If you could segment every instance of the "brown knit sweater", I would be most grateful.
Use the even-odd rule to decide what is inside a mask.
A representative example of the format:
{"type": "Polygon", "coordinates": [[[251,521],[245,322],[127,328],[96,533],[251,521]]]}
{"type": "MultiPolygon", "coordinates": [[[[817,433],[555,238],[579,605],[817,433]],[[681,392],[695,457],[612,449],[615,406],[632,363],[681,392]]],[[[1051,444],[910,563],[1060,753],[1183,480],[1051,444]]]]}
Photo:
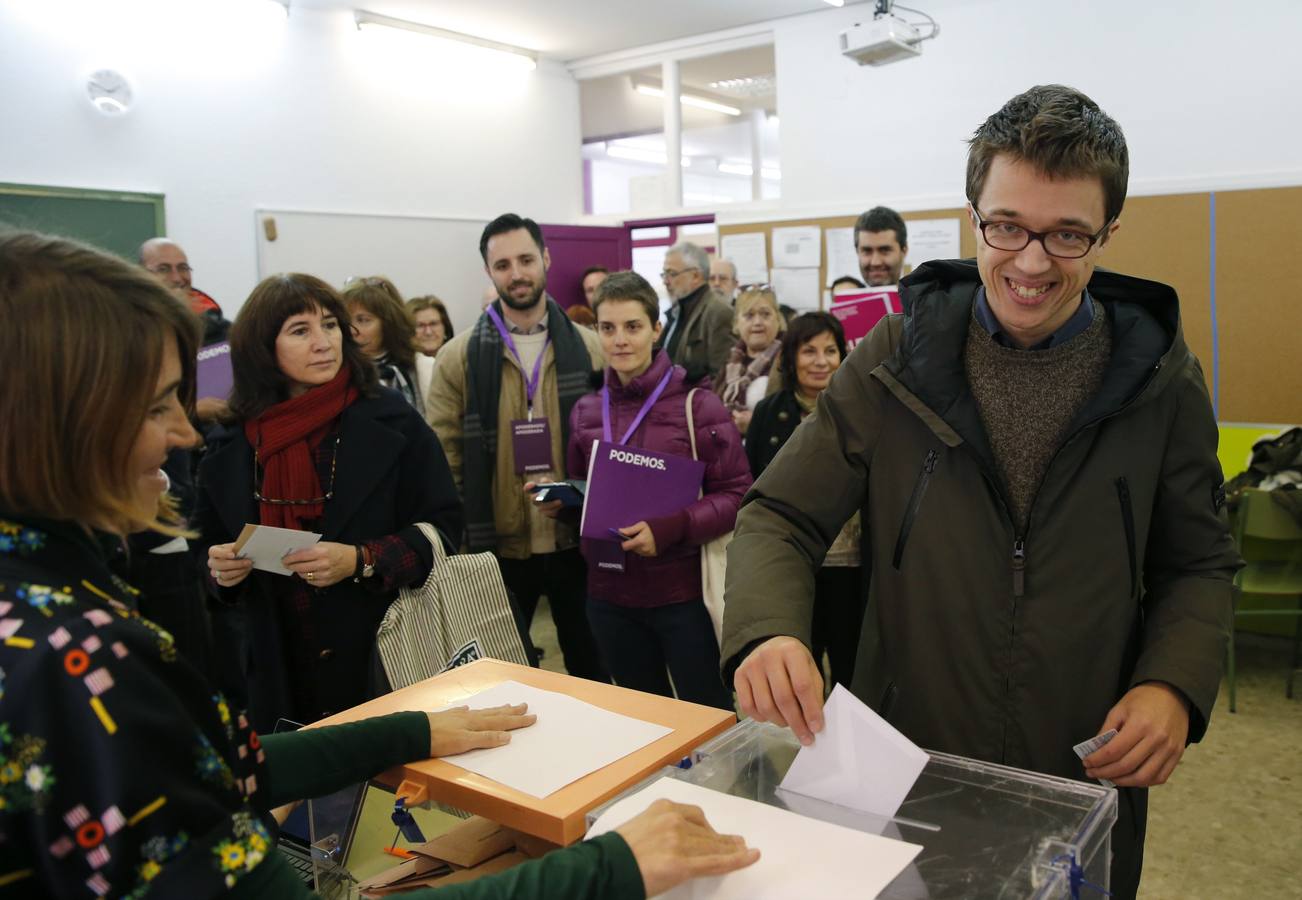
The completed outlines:
{"type": "Polygon", "coordinates": [[[1052,458],[1066,436],[1065,432],[1085,403],[1097,392],[1111,354],[1111,333],[1103,307],[1094,301],[1094,319],[1086,330],[1067,342],[1045,350],[1027,351],[1004,347],[997,343],[973,315],[965,347],[965,370],[1008,498],[1019,535],[1026,532],[1031,504],[1052,458]]]}

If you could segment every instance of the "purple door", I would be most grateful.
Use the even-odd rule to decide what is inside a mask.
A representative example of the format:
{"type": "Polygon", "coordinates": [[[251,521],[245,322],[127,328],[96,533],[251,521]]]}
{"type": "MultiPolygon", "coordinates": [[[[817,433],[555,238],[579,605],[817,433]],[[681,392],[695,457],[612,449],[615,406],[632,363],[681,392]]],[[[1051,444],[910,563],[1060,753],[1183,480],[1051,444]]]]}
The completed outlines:
{"type": "Polygon", "coordinates": [[[548,291],[563,308],[585,302],[581,282],[582,273],[591,266],[603,266],[612,272],[632,268],[632,253],[628,230],[624,227],[570,226],[541,224],[541,227],[551,260],[547,281],[548,291]]]}

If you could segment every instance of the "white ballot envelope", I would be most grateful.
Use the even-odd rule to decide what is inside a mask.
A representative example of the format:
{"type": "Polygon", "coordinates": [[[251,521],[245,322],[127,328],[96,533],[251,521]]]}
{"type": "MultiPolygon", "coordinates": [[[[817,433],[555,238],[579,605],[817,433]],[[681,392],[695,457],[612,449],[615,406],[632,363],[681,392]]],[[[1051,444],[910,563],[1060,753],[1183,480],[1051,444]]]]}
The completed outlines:
{"type": "Polygon", "coordinates": [[[812,745],[801,748],[780,785],[788,791],[889,818],[894,817],[927,763],[929,756],[838,683],[824,706],[824,728],[812,745]]]}
{"type": "Polygon", "coordinates": [[[253,568],[277,574],[288,576],[294,574],[280,562],[286,555],[315,545],[322,538],[321,534],[270,526],[246,524],[235,542],[235,550],[238,557],[253,559],[253,568]]]}

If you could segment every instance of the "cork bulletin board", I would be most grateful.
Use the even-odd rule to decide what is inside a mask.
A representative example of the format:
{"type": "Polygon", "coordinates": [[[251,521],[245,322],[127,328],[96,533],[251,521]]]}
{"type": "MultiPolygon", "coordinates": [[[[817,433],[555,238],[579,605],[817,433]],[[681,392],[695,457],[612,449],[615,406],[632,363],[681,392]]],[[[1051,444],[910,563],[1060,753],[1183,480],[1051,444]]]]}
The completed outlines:
{"type": "MultiPolygon", "coordinates": [[[[1182,324],[1186,340],[1201,362],[1220,421],[1302,424],[1302,290],[1288,273],[1295,255],[1302,251],[1302,187],[1130,197],[1125,204],[1120,229],[1100,258],[1100,266],[1170,284],[1180,296],[1182,324]]],[[[771,255],[772,228],[815,224],[825,229],[851,227],[858,213],[841,216],[748,224],[720,225],[719,235],[764,231],[771,255]]],[[[975,240],[962,208],[903,213],[905,221],[959,217],[964,221],[960,234],[962,256],[975,256],[975,240]]],[[[826,285],[826,261],[824,257],[819,282],[826,285]]]]}

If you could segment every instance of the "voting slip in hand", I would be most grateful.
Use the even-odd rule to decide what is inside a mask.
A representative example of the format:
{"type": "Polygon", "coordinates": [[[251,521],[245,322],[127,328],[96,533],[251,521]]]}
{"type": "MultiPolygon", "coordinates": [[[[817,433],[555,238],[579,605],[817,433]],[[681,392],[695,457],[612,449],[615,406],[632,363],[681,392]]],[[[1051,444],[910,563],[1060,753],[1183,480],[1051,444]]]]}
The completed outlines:
{"type": "Polygon", "coordinates": [[[824,706],[824,728],[812,744],[801,748],[781,784],[787,791],[889,818],[894,817],[929,760],[929,756],[838,683],[824,706]]]}
{"type": "Polygon", "coordinates": [[[270,526],[246,524],[234,544],[236,557],[252,559],[254,569],[289,576],[295,574],[283,565],[282,559],[289,554],[315,545],[321,538],[322,534],[270,526]]]}
{"type": "Polygon", "coordinates": [[[678,512],[696,501],[701,493],[705,464],[695,460],[599,440],[594,442],[590,463],[581,526],[582,538],[608,542],[618,541],[611,531],[678,512]]]}
{"type": "MultiPolygon", "coordinates": [[[[1082,761],[1110,742],[1118,733],[1117,729],[1112,729],[1091,739],[1074,746],[1073,750],[1082,761]]],[[[1097,779],[1103,786],[1115,788],[1116,786],[1113,782],[1107,779],[1097,779]]]]}

